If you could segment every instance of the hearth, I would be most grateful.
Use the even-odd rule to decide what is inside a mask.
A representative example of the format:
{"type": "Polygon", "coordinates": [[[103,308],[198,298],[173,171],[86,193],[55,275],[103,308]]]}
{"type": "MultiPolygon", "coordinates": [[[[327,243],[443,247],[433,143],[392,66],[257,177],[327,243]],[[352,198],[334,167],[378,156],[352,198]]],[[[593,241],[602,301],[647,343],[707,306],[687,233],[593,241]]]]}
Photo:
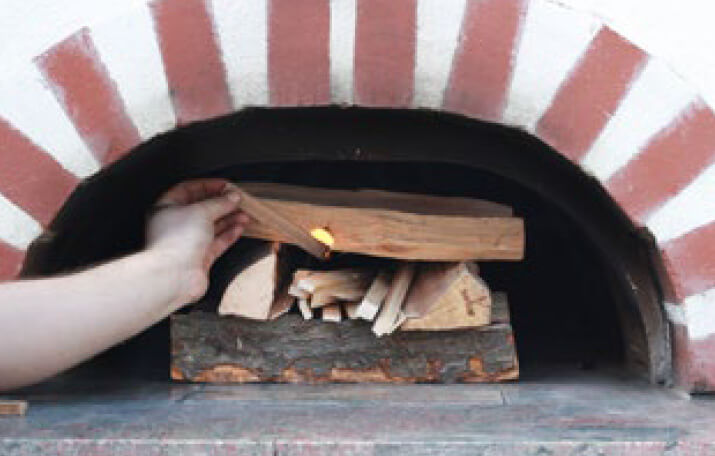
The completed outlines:
{"type": "MultiPolygon", "coordinates": [[[[195,124],[155,138],[79,186],[47,231],[32,247],[24,269],[26,277],[68,271],[135,250],[142,245],[144,216],[153,201],[168,186],[183,179],[207,176],[223,177],[238,182],[254,181],[346,190],[364,188],[452,198],[478,198],[513,208],[514,214],[525,221],[526,242],[523,262],[479,261],[479,273],[492,290],[506,293],[522,377],[529,379],[546,369],[578,368],[588,371],[606,367],[667,384],[673,382],[668,328],[658,301],[659,285],[648,238],[636,230],[596,183],[540,141],[516,130],[448,115],[414,111],[325,108],[247,111],[221,119],[195,124]]],[[[98,378],[104,376],[167,379],[169,370],[168,323],[164,323],[69,373],[81,377],[98,378]]],[[[222,275],[236,254],[229,252],[214,268],[209,294],[185,312],[203,312],[213,316],[229,279],[222,275]]],[[[285,322],[286,331],[301,318],[295,313],[285,322]]],[[[240,241],[235,248],[239,250],[252,241],[240,241]]],[[[434,381],[436,376],[425,375],[421,380],[434,381]]],[[[491,380],[516,377],[494,375],[491,380]]],[[[177,315],[177,322],[191,314],[177,315]]]]}

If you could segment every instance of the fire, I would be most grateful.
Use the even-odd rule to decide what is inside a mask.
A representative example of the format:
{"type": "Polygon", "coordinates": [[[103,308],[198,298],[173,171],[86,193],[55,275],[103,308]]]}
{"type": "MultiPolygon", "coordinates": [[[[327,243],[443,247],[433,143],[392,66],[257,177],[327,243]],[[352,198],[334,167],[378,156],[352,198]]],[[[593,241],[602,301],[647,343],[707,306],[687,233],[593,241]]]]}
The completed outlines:
{"type": "Polygon", "coordinates": [[[322,243],[331,248],[334,244],[334,239],[331,233],[325,228],[315,228],[310,231],[311,236],[322,243]]]}

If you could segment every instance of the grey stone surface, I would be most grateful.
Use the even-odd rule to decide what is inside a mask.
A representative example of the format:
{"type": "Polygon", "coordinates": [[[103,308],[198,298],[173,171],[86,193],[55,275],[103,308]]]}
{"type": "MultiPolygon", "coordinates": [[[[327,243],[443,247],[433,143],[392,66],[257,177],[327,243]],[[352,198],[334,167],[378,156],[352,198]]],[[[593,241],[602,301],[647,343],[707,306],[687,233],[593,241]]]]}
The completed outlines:
{"type": "Polygon", "coordinates": [[[522,454],[537,455],[684,455],[715,454],[715,401],[709,395],[691,398],[638,381],[606,376],[567,373],[532,381],[495,385],[224,385],[200,385],[157,383],[99,383],[61,388],[36,388],[20,396],[31,401],[27,417],[0,418],[0,455],[104,455],[115,454],[152,455],[490,455],[522,454]]]}

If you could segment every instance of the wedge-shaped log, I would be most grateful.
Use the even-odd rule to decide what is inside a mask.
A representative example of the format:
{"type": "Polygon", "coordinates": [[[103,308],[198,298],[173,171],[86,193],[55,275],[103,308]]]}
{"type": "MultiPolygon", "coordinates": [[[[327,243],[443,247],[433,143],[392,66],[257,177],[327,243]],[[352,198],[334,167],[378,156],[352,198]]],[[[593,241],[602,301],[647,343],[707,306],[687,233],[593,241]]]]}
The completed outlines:
{"type": "Polygon", "coordinates": [[[285,263],[281,253],[281,245],[274,243],[260,243],[240,257],[233,266],[236,272],[235,276],[230,282],[225,290],[217,312],[222,315],[234,315],[257,320],[266,320],[280,313],[286,304],[282,299],[287,299],[283,289],[286,285],[281,282],[285,263]],[[282,302],[275,303],[280,297],[282,302]]]}
{"type": "Polygon", "coordinates": [[[490,324],[492,303],[490,290],[484,281],[479,277],[477,266],[472,263],[461,262],[461,263],[422,264],[407,296],[403,310],[408,319],[401,325],[400,330],[428,330],[432,331],[484,326],[490,324]]]}
{"type": "MultiPolygon", "coordinates": [[[[332,250],[408,260],[439,261],[484,260],[521,260],[524,252],[524,220],[512,216],[510,208],[481,200],[371,191],[353,191],[285,186],[278,184],[245,184],[241,186],[266,205],[307,232],[317,228],[325,228],[334,238],[332,250]]],[[[289,243],[294,242],[284,232],[258,220],[248,225],[244,236],[289,243]]]]}

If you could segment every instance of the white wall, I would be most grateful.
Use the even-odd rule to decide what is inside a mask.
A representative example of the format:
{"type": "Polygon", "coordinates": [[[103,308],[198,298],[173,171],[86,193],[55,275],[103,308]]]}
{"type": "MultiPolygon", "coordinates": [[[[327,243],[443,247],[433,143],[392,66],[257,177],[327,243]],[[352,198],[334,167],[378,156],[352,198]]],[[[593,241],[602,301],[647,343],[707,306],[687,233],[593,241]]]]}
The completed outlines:
{"type": "MultiPolygon", "coordinates": [[[[596,15],[620,33],[650,53],[666,60],[673,69],[698,88],[708,103],[715,106],[715,27],[712,22],[715,17],[715,1],[709,0],[559,0],[560,4],[596,15]]],[[[126,9],[142,4],[146,0],[0,0],[0,56],[5,71],[14,64],[27,62],[54,43],[83,26],[102,21],[126,9]]]]}

